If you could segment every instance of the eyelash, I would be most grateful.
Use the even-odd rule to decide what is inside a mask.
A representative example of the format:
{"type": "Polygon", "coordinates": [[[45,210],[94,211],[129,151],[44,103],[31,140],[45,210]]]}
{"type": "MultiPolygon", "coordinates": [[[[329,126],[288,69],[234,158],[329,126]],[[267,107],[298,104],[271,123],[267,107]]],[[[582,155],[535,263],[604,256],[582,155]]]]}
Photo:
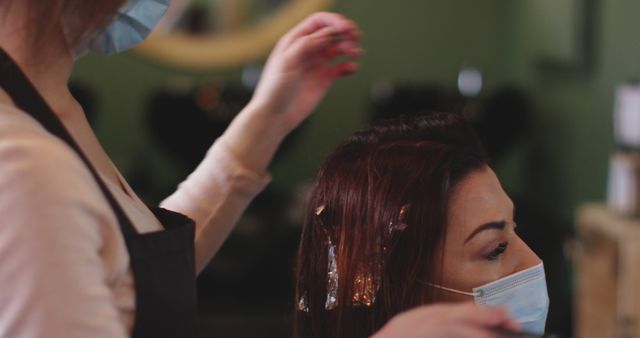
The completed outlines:
{"type": "Polygon", "coordinates": [[[499,256],[505,252],[508,246],[508,242],[504,242],[499,244],[498,245],[498,246],[488,254],[485,258],[490,261],[494,261],[494,260],[498,259],[499,256]]]}

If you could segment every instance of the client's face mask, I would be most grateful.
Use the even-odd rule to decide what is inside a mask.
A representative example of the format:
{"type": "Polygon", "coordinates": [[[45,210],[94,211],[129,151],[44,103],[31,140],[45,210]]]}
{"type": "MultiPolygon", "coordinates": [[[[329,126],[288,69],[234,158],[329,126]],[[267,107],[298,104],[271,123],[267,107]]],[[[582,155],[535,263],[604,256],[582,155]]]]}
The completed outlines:
{"type": "Polygon", "coordinates": [[[167,11],[171,0],[128,0],[118,11],[112,22],[108,25],[85,45],[74,52],[76,59],[89,51],[105,54],[114,54],[122,52],[134,47],[145,40],[167,11]]]}
{"type": "Polygon", "coordinates": [[[448,291],[465,295],[472,296],[477,304],[506,307],[509,310],[512,317],[520,322],[522,330],[542,334],[544,331],[549,305],[549,301],[543,264],[541,263],[533,267],[516,273],[479,287],[473,288],[471,292],[466,292],[431,284],[433,286],[448,291]]]}

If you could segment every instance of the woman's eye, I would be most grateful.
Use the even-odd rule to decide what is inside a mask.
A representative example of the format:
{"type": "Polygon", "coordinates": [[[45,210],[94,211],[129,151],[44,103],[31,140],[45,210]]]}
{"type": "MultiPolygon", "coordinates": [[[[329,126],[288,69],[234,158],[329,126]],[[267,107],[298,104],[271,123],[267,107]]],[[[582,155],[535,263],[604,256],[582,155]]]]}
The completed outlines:
{"type": "Polygon", "coordinates": [[[506,251],[508,245],[507,241],[502,243],[498,244],[498,246],[489,253],[485,258],[490,261],[494,261],[495,260],[502,254],[506,251]]]}

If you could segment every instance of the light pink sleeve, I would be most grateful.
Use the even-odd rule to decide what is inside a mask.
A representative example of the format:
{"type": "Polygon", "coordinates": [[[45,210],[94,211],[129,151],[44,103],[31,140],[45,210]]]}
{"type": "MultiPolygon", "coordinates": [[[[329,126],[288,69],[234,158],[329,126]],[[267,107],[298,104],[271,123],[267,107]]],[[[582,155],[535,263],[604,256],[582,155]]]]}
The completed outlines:
{"type": "Polygon", "coordinates": [[[113,301],[113,296],[109,283],[108,269],[103,257],[103,234],[105,227],[115,225],[116,221],[89,173],[71,150],[57,140],[40,131],[39,133],[1,128],[0,133],[0,235],[0,337],[25,338],[41,337],[54,338],[124,338],[128,336],[113,301]]]}
{"type": "Polygon", "coordinates": [[[193,173],[183,182],[179,186],[176,192],[161,203],[162,207],[185,214],[195,220],[197,226],[195,243],[196,253],[197,271],[201,271],[215,254],[226,239],[236,223],[251,201],[271,180],[270,174],[262,173],[256,173],[246,168],[229,150],[222,140],[218,139],[209,150],[205,158],[193,173]]]}

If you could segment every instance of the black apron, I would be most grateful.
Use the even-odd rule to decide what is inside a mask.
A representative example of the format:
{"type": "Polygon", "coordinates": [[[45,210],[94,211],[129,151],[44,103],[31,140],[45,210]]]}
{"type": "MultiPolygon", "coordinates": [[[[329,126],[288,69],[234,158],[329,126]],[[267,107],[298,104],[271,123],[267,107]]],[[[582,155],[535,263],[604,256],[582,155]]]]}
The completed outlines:
{"type": "Polygon", "coordinates": [[[193,221],[184,215],[160,208],[151,209],[165,229],[154,233],[139,234],[94,167],[58,118],[18,66],[4,51],[0,48],[0,85],[9,95],[18,107],[41,123],[49,132],[63,140],[74,150],[90,171],[117,218],[127,246],[135,284],[136,301],[135,322],[133,330],[133,338],[196,338],[196,277],[194,241],[195,225],[193,221]]]}

